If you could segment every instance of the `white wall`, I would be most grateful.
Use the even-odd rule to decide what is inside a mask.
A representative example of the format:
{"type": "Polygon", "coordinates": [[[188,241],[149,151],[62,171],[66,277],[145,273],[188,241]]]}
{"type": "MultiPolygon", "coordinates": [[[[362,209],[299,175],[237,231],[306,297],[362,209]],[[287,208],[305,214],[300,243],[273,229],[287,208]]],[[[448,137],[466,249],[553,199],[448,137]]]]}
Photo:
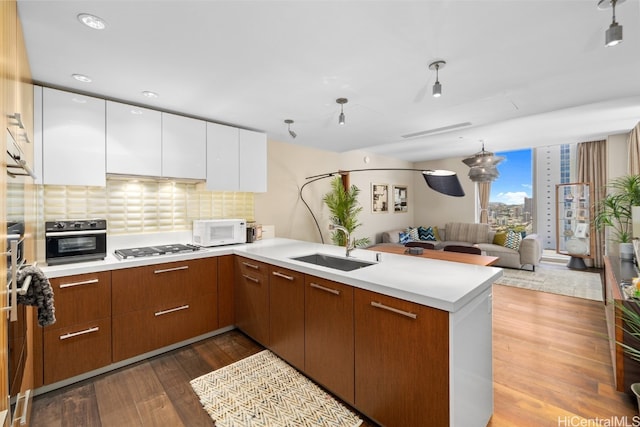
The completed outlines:
{"type": "Polygon", "coordinates": [[[421,176],[417,175],[413,178],[418,189],[416,200],[415,225],[444,227],[449,222],[475,222],[476,204],[476,185],[468,177],[469,168],[462,162],[462,158],[452,158],[416,163],[415,167],[421,169],[444,169],[456,172],[465,193],[464,197],[455,197],[447,196],[429,189],[421,176]]]}
{"type": "MultiPolygon", "coordinates": [[[[276,141],[268,141],[268,192],[255,194],[255,218],[258,223],[274,225],[276,236],[309,241],[320,242],[320,236],[312,217],[299,197],[300,188],[307,182],[306,177],[339,170],[370,168],[412,168],[412,163],[357,151],[338,153],[303,147],[295,144],[276,141]],[[364,162],[365,155],[370,158],[369,164],[364,162]]],[[[364,209],[358,218],[362,225],[356,232],[354,237],[358,238],[369,237],[373,243],[378,239],[381,232],[389,229],[406,227],[413,224],[415,205],[415,188],[412,179],[416,172],[395,171],[357,172],[351,174],[351,183],[361,189],[359,201],[364,209]],[[391,185],[405,184],[409,186],[409,212],[401,213],[371,213],[371,183],[385,183],[391,185]]],[[[315,214],[325,238],[325,243],[330,243],[329,234],[326,230],[329,216],[329,212],[322,202],[322,198],[330,189],[330,178],[317,181],[306,186],[303,191],[303,196],[315,214]]]]}

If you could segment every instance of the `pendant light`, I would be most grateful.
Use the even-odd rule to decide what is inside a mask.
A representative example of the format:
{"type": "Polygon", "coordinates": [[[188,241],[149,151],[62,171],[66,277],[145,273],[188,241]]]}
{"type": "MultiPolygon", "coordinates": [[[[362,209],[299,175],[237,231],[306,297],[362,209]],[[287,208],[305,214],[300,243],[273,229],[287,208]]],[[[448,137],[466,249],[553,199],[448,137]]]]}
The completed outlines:
{"type": "Polygon", "coordinates": [[[291,137],[295,139],[297,136],[296,131],[295,133],[292,129],[291,131],[291,124],[295,123],[294,122],[294,121],[290,119],[287,119],[283,121],[288,125],[288,131],[291,137]]]}
{"type": "Polygon", "coordinates": [[[496,166],[506,158],[502,156],[496,156],[491,152],[485,151],[484,142],[482,142],[482,147],[481,151],[469,157],[465,158],[462,162],[470,167],[469,176],[470,180],[474,182],[491,182],[498,178],[499,174],[496,166]]]}
{"type": "Polygon", "coordinates": [[[611,7],[612,9],[612,22],[608,28],[605,33],[605,46],[610,47],[614,46],[622,42],[623,38],[623,27],[616,22],[615,11],[616,5],[621,3],[626,0],[599,0],[598,5],[598,9],[605,9],[611,7]]]}
{"type": "Polygon", "coordinates": [[[440,97],[442,93],[442,86],[439,81],[439,69],[444,68],[446,62],[442,60],[438,60],[429,64],[429,69],[436,71],[436,80],[433,86],[433,97],[440,97]]]}
{"type": "Polygon", "coordinates": [[[345,114],[344,116],[343,108],[344,104],[348,102],[348,99],[346,98],[338,98],[337,100],[336,98],[336,103],[340,104],[341,108],[341,112],[340,112],[338,124],[343,125],[345,124],[345,114]]]}

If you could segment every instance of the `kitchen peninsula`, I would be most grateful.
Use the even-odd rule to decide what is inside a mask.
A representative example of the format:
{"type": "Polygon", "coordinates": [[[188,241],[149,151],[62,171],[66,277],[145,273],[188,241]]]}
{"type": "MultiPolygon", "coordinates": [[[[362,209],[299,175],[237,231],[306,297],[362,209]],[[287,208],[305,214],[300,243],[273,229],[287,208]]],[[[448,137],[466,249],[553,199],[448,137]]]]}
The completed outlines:
{"type": "MultiPolygon", "coordinates": [[[[235,271],[232,287],[235,301],[235,325],[250,336],[375,421],[385,425],[418,425],[426,419],[435,426],[485,426],[493,413],[491,318],[491,284],[502,275],[502,269],[496,268],[387,254],[377,263],[376,252],[358,249],[351,252],[354,259],[371,262],[368,266],[350,271],[343,271],[298,261],[291,258],[318,253],[344,257],[344,248],[328,245],[276,238],[251,244],[207,248],[196,252],[118,261],[110,252],[105,260],[43,268],[50,279],[111,271],[112,277],[144,277],[129,274],[147,267],[165,271],[165,264],[170,265],[175,274],[184,274],[180,263],[216,261],[217,293],[217,314],[224,312],[222,290],[229,288],[220,272],[235,271]],[[263,333],[253,329],[256,318],[265,329],[263,333]],[[343,327],[337,327],[337,319],[344,320],[343,327]],[[260,305],[264,311],[251,312],[260,305]],[[335,372],[347,373],[336,378],[335,372]]],[[[149,352],[133,357],[125,352],[126,357],[85,375],[91,376],[157,353],[149,352]]],[[[223,323],[215,323],[215,329],[192,340],[214,335],[228,329],[223,323]]],[[[119,347],[114,313],[113,347],[119,347]]],[[[128,286],[144,285],[146,279],[132,279],[128,286]]],[[[204,278],[204,264],[191,269],[204,278]]],[[[67,384],[62,380],[57,387],[67,384]]],[[[83,378],[79,374],[73,381],[83,378]]]]}

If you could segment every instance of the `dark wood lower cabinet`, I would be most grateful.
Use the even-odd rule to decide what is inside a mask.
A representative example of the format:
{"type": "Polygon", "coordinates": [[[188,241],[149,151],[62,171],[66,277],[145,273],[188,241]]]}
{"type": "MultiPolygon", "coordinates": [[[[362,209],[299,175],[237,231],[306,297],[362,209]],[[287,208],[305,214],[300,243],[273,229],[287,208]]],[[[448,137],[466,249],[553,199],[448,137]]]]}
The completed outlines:
{"type": "Polygon", "coordinates": [[[354,404],[354,357],[353,290],[351,286],[312,276],[306,276],[305,285],[305,309],[304,316],[305,334],[304,338],[305,352],[305,373],[319,383],[350,404],[354,404]]]}
{"type": "Polygon", "coordinates": [[[160,308],[150,308],[113,316],[113,362],[120,361],[201,335],[216,329],[217,320],[216,303],[216,294],[207,294],[189,300],[177,301],[160,308]]]}
{"type": "Polygon", "coordinates": [[[304,274],[272,265],[269,272],[270,314],[269,324],[270,330],[270,349],[279,356],[295,367],[301,370],[305,370],[305,285],[304,274]]]}
{"type": "Polygon", "coordinates": [[[50,384],[111,364],[111,318],[105,318],[94,321],[55,329],[44,329],[44,349],[46,358],[44,362],[44,384],[50,384]]]}
{"type": "Polygon", "coordinates": [[[218,258],[218,327],[220,328],[235,325],[234,302],[235,276],[235,255],[225,255],[218,258]]]}
{"type": "Polygon", "coordinates": [[[428,425],[433,427],[450,426],[449,391],[449,313],[417,304],[355,288],[355,407],[380,424],[390,426],[416,427],[428,425]]]}
{"type": "Polygon", "coordinates": [[[234,302],[236,326],[252,338],[268,348],[270,342],[269,337],[270,328],[269,323],[270,314],[269,305],[269,289],[268,264],[242,257],[236,257],[236,287],[234,291],[234,302]]]}

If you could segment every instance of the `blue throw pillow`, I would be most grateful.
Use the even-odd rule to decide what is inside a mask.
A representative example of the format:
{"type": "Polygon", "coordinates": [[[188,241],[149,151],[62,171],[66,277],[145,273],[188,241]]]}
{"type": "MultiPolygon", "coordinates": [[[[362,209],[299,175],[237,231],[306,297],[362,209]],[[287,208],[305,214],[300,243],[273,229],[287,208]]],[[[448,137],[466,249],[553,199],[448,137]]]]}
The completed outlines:
{"type": "Polygon", "coordinates": [[[419,235],[419,239],[423,241],[438,241],[439,239],[437,228],[435,227],[430,226],[425,228],[425,227],[420,226],[419,228],[418,226],[419,235]]]}
{"type": "Polygon", "coordinates": [[[399,234],[399,242],[402,244],[404,244],[411,241],[411,236],[409,233],[401,232],[399,234]]]}

